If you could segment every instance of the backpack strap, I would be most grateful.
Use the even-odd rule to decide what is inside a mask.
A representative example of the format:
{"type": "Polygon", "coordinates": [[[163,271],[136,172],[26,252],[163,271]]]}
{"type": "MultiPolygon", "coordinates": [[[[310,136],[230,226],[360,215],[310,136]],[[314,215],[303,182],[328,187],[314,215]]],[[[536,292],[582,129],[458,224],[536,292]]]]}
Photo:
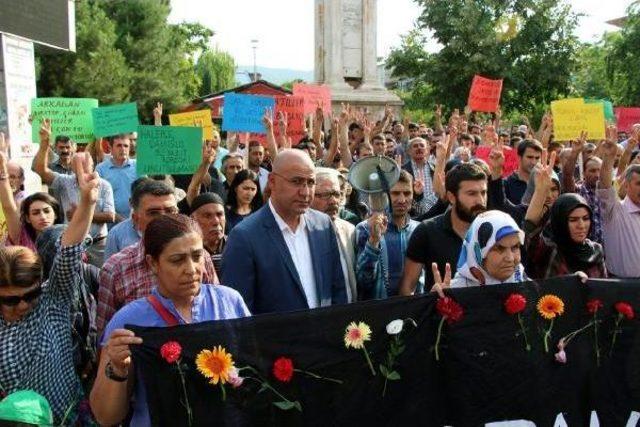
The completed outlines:
{"type": "Polygon", "coordinates": [[[169,326],[175,326],[179,324],[179,322],[175,315],[165,308],[157,298],[153,295],[148,295],[147,300],[152,307],[165,322],[169,326]]]}

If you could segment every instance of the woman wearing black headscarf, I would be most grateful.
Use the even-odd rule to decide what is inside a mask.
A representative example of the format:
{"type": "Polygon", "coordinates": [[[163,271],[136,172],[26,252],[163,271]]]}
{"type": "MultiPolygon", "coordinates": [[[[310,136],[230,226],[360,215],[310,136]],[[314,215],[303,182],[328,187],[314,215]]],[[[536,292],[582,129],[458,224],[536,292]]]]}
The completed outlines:
{"type": "Polygon", "coordinates": [[[567,193],[560,196],[551,207],[547,233],[542,233],[538,226],[542,210],[539,206],[543,204],[547,188],[551,185],[550,172],[546,167],[537,175],[536,190],[527,211],[524,226],[526,237],[525,244],[527,248],[529,275],[535,279],[540,279],[579,272],[584,272],[589,278],[607,278],[607,273],[604,261],[604,253],[601,245],[587,238],[593,222],[593,213],[586,200],[578,194],[572,193],[567,193]]]}

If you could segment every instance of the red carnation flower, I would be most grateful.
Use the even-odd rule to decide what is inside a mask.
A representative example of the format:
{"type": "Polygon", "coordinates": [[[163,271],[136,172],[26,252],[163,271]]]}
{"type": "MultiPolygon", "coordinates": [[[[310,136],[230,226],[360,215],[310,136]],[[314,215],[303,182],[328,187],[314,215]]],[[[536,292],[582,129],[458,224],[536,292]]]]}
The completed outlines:
{"type": "Polygon", "coordinates": [[[174,341],[169,341],[162,345],[160,349],[160,353],[162,357],[166,362],[171,364],[176,362],[180,359],[182,350],[181,346],[178,342],[174,341]]]}
{"type": "Polygon", "coordinates": [[[282,382],[289,382],[293,376],[294,370],[293,363],[290,358],[280,357],[276,359],[273,365],[273,374],[276,379],[282,382]]]}
{"type": "Polygon", "coordinates": [[[622,315],[628,320],[632,320],[634,317],[634,312],[633,307],[629,304],[625,302],[619,302],[614,305],[614,306],[617,312],[622,315]]]}
{"type": "Polygon", "coordinates": [[[461,305],[456,302],[456,301],[449,297],[443,297],[437,299],[436,308],[440,315],[450,324],[454,323],[458,321],[463,317],[464,311],[461,305]]]}
{"type": "Polygon", "coordinates": [[[521,312],[525,309],[527,301],[525,297],[521,294],[517,293],[511,293],[507,298],[504,303],[505,309],[508,314],[512,315],[517,314],[521,312]]]}
{"type": "Polygon", "coordinates": [[[603,302],[599,299],[596,298],[589,300],[586,305],[587,309],[588,312],[593,315],[593,314],[597,313],[598,310],[604,306],[603,302]]]}

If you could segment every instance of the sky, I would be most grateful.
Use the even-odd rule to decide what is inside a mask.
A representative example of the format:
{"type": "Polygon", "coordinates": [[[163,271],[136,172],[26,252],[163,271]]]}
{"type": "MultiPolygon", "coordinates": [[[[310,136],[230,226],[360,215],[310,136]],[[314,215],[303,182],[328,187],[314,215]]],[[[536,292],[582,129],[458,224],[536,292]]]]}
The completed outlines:
{"type": "MultiPolygon", "coordinates": [[[[210,43],[234,55],[237,65],[253,65],[253,53],[251,40],[257,39],[256,60],[258,66],[299,70],[312,70],[314,65],[314,0],[171,0],[172,12],[169,19],[173,23],[184,22],[198,22],[216,32],[210,43]]],[[[378,57],[385,57],[393,47],[399,46],[401,36],[411,30],[420,12],[419,6],[412,0],[378,0],[378,26],[377,41],[378,57]]],[[[580,18],[577,34],[582,41],[594,41],[605,31],[612,31],[616,29],[604,21],[624,16],[626,8],[633,0],[569,0],[573,7],[574,11],[586,15],[580,18]]]]}

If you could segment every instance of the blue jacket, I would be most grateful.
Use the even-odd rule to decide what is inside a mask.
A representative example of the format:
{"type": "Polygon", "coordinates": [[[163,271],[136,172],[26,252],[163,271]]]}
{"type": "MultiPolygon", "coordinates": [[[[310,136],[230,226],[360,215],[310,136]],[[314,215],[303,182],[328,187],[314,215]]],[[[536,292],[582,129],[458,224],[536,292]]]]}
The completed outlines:
{"type": "MultiPolygon", "coordinates": [[[[281,231],[268,204],[264,206],[238,224],[232,231],[224,250],[222,260],[222,283],[239,291],[252,314],[298,310],[309,308],[301,282],[281,231]]],[[[344,278],[341,268],[340,255],[336,236],[329,217],[323,213],[310,209],[304,214],[307,226],[308,236],[319,303],[319,307],[347,302],[344,278]]]]}

